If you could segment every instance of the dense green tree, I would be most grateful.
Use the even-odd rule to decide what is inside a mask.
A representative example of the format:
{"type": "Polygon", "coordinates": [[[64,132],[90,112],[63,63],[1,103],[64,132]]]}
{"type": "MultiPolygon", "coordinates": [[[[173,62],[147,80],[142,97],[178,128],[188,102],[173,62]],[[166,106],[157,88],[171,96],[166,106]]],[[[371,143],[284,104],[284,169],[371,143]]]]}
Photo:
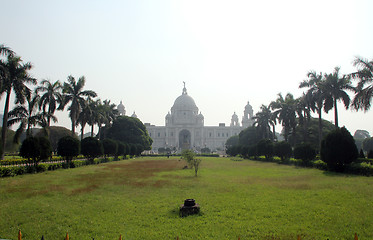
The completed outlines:
{"type": "Polygon", "coordinates": [[[290,144],[288,142],[284,141],[280,141],[273,144],[273,146],[274,154],[279,157],[280,157],[282,162],[283,162],[287,159],[289,159],[292,155],[292,148],[290,144]]]}
{"type": "Polygon", "coordinates": [[[303,161],[305,165],[309,165],[310,161],[314,160],[316,156],[316,151],[314,147],[311,144],[307,143],[303,143],[295,146],[294,151],[294,158],[303,160],[303,161]]]}
{"type": "Polygon", "coordinates": [[[71,161],[73,158],[74,157],[78,156],[80,152],[80,144],[79,140],[75,137],[71,136],[66,136],[64,137],[63,137],[58,141],[57,154],[65,158],[67,162],[71,161]]]}
{"type": "Polygon", "coordinates": [[[371,102],[373,98],[373,60],[370,60],[357,57],[354,62],[354,66],[358,67],[358,71],[351,74],[352,77],[358,79],[359,81],[355,90],[356,95],[355,96],[352,104],[354,108],[358,110],[362,109],[365,111],[369,110],[371,106],[371,102]]]}
{"type": "Polygon", "coordinates": [[[37,138],[39,142],[40,152],[40,160],[46,160],[52,157],[52,147],[50,142],[48,138],[44,136],[40,136],[42,137],[37,137],[37,138]]]}
{"type": "Polygon", "coordinates": [[[145,126],[139,119],[125,116],[118,116],[114,121],[111,127],[106,130],[106,137],[129,144],[138,144],[142,146],[144,150],[150,150],[151,148],[152,140],[149,136],[145,126]]]}
{"type": "Polygon", "coordinates": [[[86,137],[88,138],[84,138],[81,142],[81,154],[82,154],[86,157],[87,157],[90,162],[93,162],[94,158],[96,158],[103,155],[103,147],[101,142],[97,139],[93,137],[86,137]]]}
{"type": "Polygon", "coordinates": [[[122,156],[126,155],[126,148],[125,144],[119,141],[117,141],[117,151],[116,156],[122,156]]]}
{"type": "Polygon", "coordinates": [[[334,107],[335,125],[337,127],[339,127],[338,118],[338,111],[337,102],[341,100],[344,104],[347,110],[350,104],[350,98],[346,90],[354,91],[354,89],[351,84],[350,78],[346,75],[340,76],[339,72],[340,68],[336,67],[333,73],[325,75],[325,80],[323,83],[324,92],[325,96],[325,101],[324,106],[326,113],[334,107]]]}
{"type": "Polygon", "coordinates": [[[61,104],[62,102],[62,86],[60,82],[56,80],[53,84],[50,80],[42,80],[40,84],[35,90],[36,94],[43,93],[41,94],[39,102],[40,102],[39,107],[40,111],[42,109],[45,116],[46,116],[47,120],[47,126],[50,127],[51,120],[55,122],[57,121],[56,117],[54,115],[55,111],[57,108],[57,104],[61,104]]]}
{"type": "Polygon", "coordinates": [[[118,146],[117,142],[114,140],[106,138],[107,139],[102,140],[103,150],[104,148],[104,153],[106,157],[113,156],[117,154],[118,146]]]}
{"type": "MultiPolygon", "coordinates": [[[[36,84],[38,81],[30,76],[29,71],[32,67],[31,63],[22,63],[21,57],[14,56],[8,54],[7,61],[1,60],[0,64],[2,67],[1,74],[0,72],[2,85],[1,94],[5,93],[6,94],[4,111],[3,116],[3,123],[1,139],[2,139],[3,149],[5,148],[8,117],[10,101],[10,97],[13,89],[15,93],[15,104],[24,104],[26,96],[31,95],[31,91],[28,86],[30,84],[36,84]]],[[[2,154],[1,159],[5,156],[2,154]]]]}
{"type": "Polygon", "coordinates": [[[261,138],[260,139],[260,134],[258,130],[255,127],[251,126],[253,127],[249,127],[243,130],[239,133],[239,145],[244,146],[252,146],[258,143],[258,142],[261,138]]]}
{"type": "Polygon", "coordinates": [[[267,161],[270,161],[268,160],[272,159],[274,152],[274,146],[272,142],[268,139],[261,139],[257,144],[257,153],[260,157],[260,155],[264,155],[267,161]]]}
{"type": "Polygon", "coordinates": [[[342,127],[343,128],[338,128],[333,131],[327,135],[323,139],[320,153],[321,159],[327,164],[329,169],[336,171],[344,171],[346,165],[350,164],[357,159],[358,155],[358,151],[352,136],[346,128],[342,127]]]}
{"type": "Polygon", "coordinates": [[[40,151],[39,139],[32,136],[29,137],[28,137],[23,141],[21,146],[19,155],[24,158],[27,158],[29,163],[30,161],[31,163],[31,159],[35,166],[38,162],[39,161],[40,151]]]}
{"type": "Polygon", "coordinates": [[[85,83],[85,77],[83,76],[76,81],[74,77],[70,75],[67,79],[63,86],[63,101],[59,109],[63,109],[69,102],[70,104],[68,110],[70,111],[69,116],[71,120],[72,126],[72,135],[76,134],[75,133],[75,129],[76,125],[79,115],[86,103],[85,97],[96,97],[97,94],[91,90],[83,90],[85,83]]]}

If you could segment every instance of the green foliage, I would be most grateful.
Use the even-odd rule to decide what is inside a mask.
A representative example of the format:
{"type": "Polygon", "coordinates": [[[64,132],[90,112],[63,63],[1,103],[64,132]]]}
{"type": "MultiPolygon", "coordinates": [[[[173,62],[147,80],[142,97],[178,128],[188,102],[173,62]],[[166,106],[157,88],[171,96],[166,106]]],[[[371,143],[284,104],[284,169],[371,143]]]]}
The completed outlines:
{"type": "Polygon", "coordinates": [[[346,128],[342,127],[343,128],[338,128],[333,131],[326,136],[322,141],[320,155],[322,160],[327,163],[330,170],[337,171],[344,171],[345,167],[349,164],[356,160],[358,156],[358,151],[352,136],[346,128]]]}
{"type": "Polygon", "coordinates": [[[80,151],[80,143],[78,139],[74,137],[70,136],[67,136],[63,137],[59,140],[57,150],[58,155],[64,157],[67,161],[71,161],[73,157],[75,157],[79,155],[80,151]]]}
{"type": "Polygon", "coordinates": [[[39,139],[34,137],[28,137],[23,141],[21,146],[19,155],[22,157],[26,158],[30,161],[32,159],[35,165],[36,163],[37,165],[37,161],[39,161],[40,151],[39,139]]]}
{"type": "Polygon", "coordinates": [[[370,150],[368,153],[367,158],[372,159],[373,159],[373,150],[370,150]]]}
{"type": "Polygon", "coordinates": [[[301,143],[303,144],[296,145],[294,149],[294,158],[304,160],[302,161],[306,164],[304,165],[309,165],[311,161],[315,159],[316,155],[316,151],[313,146],[309,143],[301,143]]]}
{"type": "Polygon", "coordinates": [[[117,141],[117,149],[116,156],[122,156],[126,154],[126,148],[125,144],[119,141],[117,141]]]}
{"type": "Polygon", "coordinates": [[[274,151],[274,146],[272,142],[268,139],[263,139],[259,141],[257,145],[257,151],[258,155],[264,155],[267,161],[268,161],[273,157],[274,151]]]}
{"type": "MultiPolygon", "coordinates": [[[[123,142],[127,144],[140,144],[144,150],[150,150],[153,140],[149,136],[145,126],[139,119],[125,116],[120,116],[115,119],[111,127],[106,130],[105,137],[123,142]]],[[[136,149],[134,156],[137,152],[136,149]]]]}
{"type": "Polygon", "coordinates": [[[248,127],[240,132],[239,135],[239,144],[242,146],[252,146],[256,144],[260,141],[260,134],[257,128],[253,127],[248,127]]]}
{"type": "Polygon", "coordinates": [[[290,158],[292,154],[292,149],[290,143],[283,141],[281,141],[274,144],[274,154],[279,157],[280,157],[282,162],[286,161],[284,160],[290,158]]]}
{"type": "Polygon", "coordinates": [[[192,163],[194,159],[195,155],[195,154],[192,150],[188,149],[184,149],[181,154],[182,158],[185,160],[189,167],[192,167],[193,166],[192,163]]]}
{"type": "Polygon", "coordinates": [[[93,137],[85,137],[81,142],[81,154],[82,154],[89,159],[89,161],[93,162],[94,158],[96,158],[102,155],[103,153],[103,147],[101,142],[97,139],[93,137]]]}
{"type": "Polygon", "coordinates": [[[52,155],[52,149],[51,144],[48,138],[46,137],[38,137],[39,144],[40,150],[40,157],[39,155],[40,160],[45,160],[51,157],[52,155]]]}
{"type": "Polygon", "coordinates": [[[105,157],[113,156],[117,154],[118,146],[117,142],[114,140],[106,138],[106,139],[103,140],[102,143],[104,151],[104,154],[107,156],[105,157]]]}
{"type": "Polygon", "coordinates": [[[201,149],[201,153],[206,154],[212,153],[210,152],[212,151],[208,148],[206,147],[201,149]]]}
{"type": "Polygon", "coordinates": [[[225,142],[226,148],[231,148],[229,147],[235,146],[239,144],[239,135],[234,135],[227,139],[226,144],[225,142]]]}

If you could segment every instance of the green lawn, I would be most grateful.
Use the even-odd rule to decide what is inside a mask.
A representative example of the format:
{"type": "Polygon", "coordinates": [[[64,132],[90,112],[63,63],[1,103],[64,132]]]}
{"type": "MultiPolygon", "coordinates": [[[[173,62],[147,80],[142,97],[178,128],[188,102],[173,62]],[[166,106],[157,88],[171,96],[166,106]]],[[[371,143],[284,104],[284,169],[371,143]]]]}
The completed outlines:
{"type": "Polygon", "coordinates": [[[298,234],[303,239],[353,239],[355,231],[361,239],[373,239],[373,178],[359,176],[335,174],[314,169],[300,168],[272,163],[249,161],[232,161],[228,158],[203,158],[198,177],[194,177],[194,170],[181,170],[185,163],[176,158],[141,158],[133,160],[128,160],[72,169],[0,179],[0,238],[16,239],[18,230],[22,230],[24,240],[39,240],[43,234],[46,240],[63,239],[67,231],[71,240],[87,240],[118,239],[120,234],[126,239],[177,239],[222,239],[297,239],[298,234]],[[201,206],[201,215],[179,218],[178,210],[185,198],[194,198],[201,206]]]}

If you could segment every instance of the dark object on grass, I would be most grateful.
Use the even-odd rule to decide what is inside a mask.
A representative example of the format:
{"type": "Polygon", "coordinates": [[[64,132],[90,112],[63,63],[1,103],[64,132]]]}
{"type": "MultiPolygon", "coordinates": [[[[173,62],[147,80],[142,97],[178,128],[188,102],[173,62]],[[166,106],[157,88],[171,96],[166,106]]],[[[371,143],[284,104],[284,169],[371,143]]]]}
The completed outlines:
{"type": "Polygon", "coordinates": [[[197,214],[199,213],[200,209],[200,208],[199,204],[195,203],[195,200],[193,199],[187,199],[184,201],[184,205],[181,206],[180,211],[180,216],[183,217],[190,215],[197,214]]]}

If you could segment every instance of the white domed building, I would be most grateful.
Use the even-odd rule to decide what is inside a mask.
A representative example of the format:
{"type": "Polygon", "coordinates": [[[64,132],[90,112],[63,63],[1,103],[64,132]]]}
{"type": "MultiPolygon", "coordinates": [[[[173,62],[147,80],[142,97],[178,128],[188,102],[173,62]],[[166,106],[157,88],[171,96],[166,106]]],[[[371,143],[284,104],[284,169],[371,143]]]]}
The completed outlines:
{"type": "Polygon", "coordinates": [[[150,136],[153,140],[152,151],[157,152],[159,148],[167,148],[174,149],[178,151],[184,149],[192,149],[196,151],[199,151],[204,148],[208,148],[212,151],[224,150],[226,141],[230,137],[239,134],[241,130],[253,124],[252,118],[253,112],[251,105],[248,102],[245,108],[242,124],[241,126],[238,120],[238,117],[235,112],[232,117],[230,126],[225,126],[224,122],[216,126],[204,126],[204,117],[198,108],[193,98],[188,95],[184,82],[184,87],[182,93],[175,101],[169,113],[165,116],[165,126],[155,126],[148,123],[144,123],[150,136]]]}

